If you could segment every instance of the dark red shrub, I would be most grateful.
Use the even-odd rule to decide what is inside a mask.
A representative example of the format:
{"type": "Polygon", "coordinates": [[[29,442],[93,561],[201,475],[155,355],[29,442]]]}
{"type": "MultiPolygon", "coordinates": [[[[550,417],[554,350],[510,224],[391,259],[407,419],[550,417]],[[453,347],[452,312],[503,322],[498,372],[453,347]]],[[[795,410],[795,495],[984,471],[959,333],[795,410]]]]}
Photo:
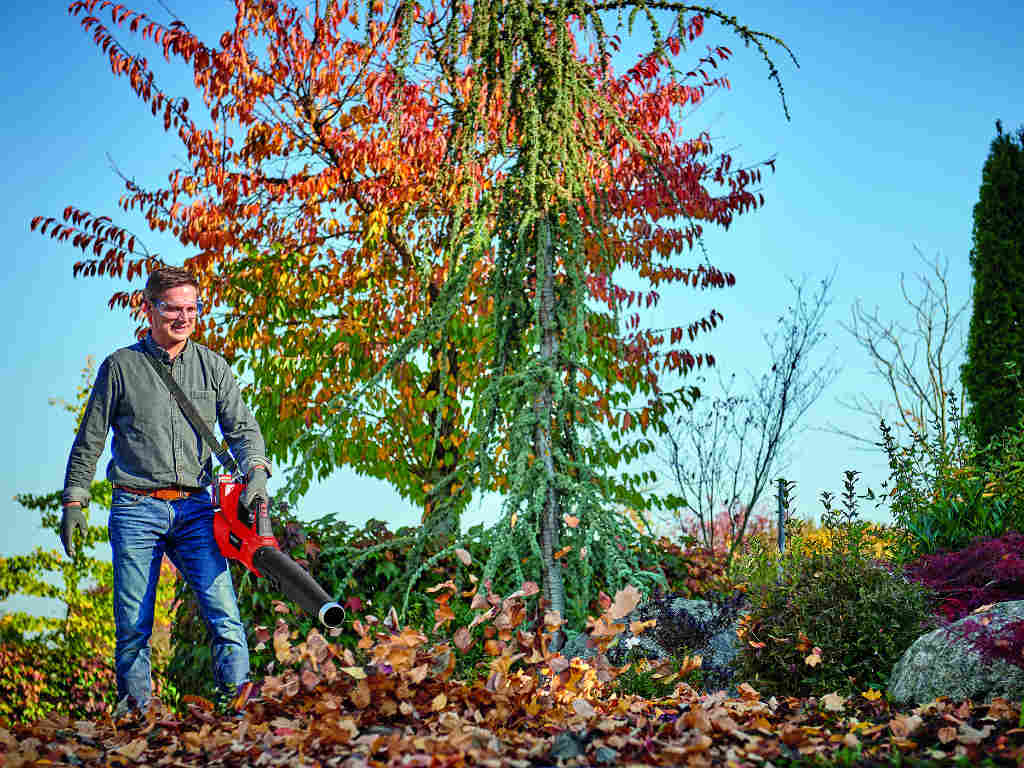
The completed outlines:
{"type": "Polygon", "coordinates": [[[1024,619],[1005,624],[997,633],[987,633],[983,625],[977,621],[971,620],[966,622],[960,627],[962,636],[971,641],[974,646],[980,653],[982,658],[990,662],[996,659],[1000,659],[1016,666],[1024,668],[1024,619]]]}
{"type": "Polygon", "coordinates": [[[1000,537],[976,540],[966,548],[955,552],[943,552],[923,557],[904,566],[907,578],[928,587],[934,591],[936,599],[936,612],[948,622],[959,620],[980,606],[1000,602],[1024,600],[1024,534],[1009,532],[1000,537]]]}

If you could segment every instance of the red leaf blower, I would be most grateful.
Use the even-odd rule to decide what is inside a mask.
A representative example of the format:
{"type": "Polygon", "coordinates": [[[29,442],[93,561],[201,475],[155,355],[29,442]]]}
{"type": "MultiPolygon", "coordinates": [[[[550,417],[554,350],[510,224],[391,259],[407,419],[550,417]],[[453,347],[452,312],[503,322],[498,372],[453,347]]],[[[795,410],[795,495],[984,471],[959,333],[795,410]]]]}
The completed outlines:
{"type": "Polygon", "coordinates": [[[219,475],[214,482],[213,500],[216,511],[214,518],[214,535],[220,550],[225,557],[238,561],[257,577],[266,575],[284,595],[329,628],[340,626],[345,616],[344,608],[330,597],[308,572],[281,550],[273,533],[266,503],[262,502],[252,515],[238,502],[245,484],[228,475],[219,475]]]}

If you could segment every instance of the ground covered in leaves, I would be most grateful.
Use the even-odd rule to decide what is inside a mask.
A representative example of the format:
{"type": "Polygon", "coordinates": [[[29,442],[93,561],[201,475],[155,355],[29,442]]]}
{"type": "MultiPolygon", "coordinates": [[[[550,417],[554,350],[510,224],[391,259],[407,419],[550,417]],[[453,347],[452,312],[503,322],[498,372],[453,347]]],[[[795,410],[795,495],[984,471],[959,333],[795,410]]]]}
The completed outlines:
{"type": "MultiPolygon", "coordinates": [[[[1024,731],[1019,704],[999,699],[988,705],[939,699],[924,707],[895,712],[877,690],[846,697],[834,693],[804,699],[767,697],[743,683],[736,696],[698,691],[681,679],[670,696],[651,700],[618,692],[614,682],[622,670],[611,666],[602,652],[589,660],[567,658],[546,648],[559,617],[550,613],[534,633],[520,629],[526,614],[523,599],[532,595],[536,585],[528,585],[506,598],[482,594],[472,626],[457,631],[451,644],[429,645],[421,631],[399,626],[394,616],[366,625],[356,621],[361,659],[315,632],[296,644],[282,621],[271,639],[283,673],[265,677],[260,693],[239,716],[221,716],[204,700],[188,696],[178,714],[156,703],[145,718],[120,723],[76,721],[57,717],[0,730],[0,766],[45,765],[108,766],[140,764],[177,766],[242,765],[336,766],[600,766],[756,766],[806,764],[874,765],[936,763],[1019,765],[1024,759],[1024,731]],[[484,675],[471,683],[453,679],[457,655],[470,649],[473,626],[485,627],[481,636],[489,658],[484,675]]],[[[634,608],[638,594],[623,592],[587,629],[600,652],[623,627],[618,621],[634,608]]],[[[437,621],[446,621],[441,599],[437,621]]]]}

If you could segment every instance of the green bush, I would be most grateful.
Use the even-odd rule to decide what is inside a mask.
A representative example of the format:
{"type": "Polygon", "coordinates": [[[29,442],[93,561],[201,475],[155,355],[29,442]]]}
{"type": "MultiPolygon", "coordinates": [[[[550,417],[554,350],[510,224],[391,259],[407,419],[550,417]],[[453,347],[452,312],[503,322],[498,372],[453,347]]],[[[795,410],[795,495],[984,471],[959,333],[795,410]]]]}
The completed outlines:
{"type": "Polygon", "coordinates": [[[949,444],[940,443],[938,418],[933,420],[934,436],[931,445],[920,435],[914,432],[912,446],[898,448],[884,419],[880,425],[891,470],[889,498],[897,536],[894,556],[897,562],[904,563],[935,552],[961,549],[979,538],[997,538],[1011,530],[1024,530],[1024,424],[1006,430],[988,445],[980,448],[973,444],[973,436],[963,434],[955,400],[948,392],[951,428],[949,444]]]}
{"type": "Polygon", "coordinates": [[[833,691],[846,693],[883,688],[899,656],[921,634],[934,626],[929,591],[894,574],[874,558],[866,524],[857,520],[853,484],[857,473],[848,471],[845,496],[846,514],[831,509],[831,494],[824,492],[822,524],[832,532],[825,550],[804,546],[797,528],[784,555],[771,563],[762,551],[743,554],[740,568],[747,568],[750,612],[741,623],[742,648],[738,658],[738,676],[766,694],[796,696],[819,695],[833,691]]]}
{"type": "Polygon", "coordinates": [[[75,642],[56,645],[40,638],[26,641],[0,642],[0,721],[9,724],[35,721],[54,711],[74,719],[95,719],[116,702],[116,687],[111,659],[97,654],[95,649],[75,642]]]}

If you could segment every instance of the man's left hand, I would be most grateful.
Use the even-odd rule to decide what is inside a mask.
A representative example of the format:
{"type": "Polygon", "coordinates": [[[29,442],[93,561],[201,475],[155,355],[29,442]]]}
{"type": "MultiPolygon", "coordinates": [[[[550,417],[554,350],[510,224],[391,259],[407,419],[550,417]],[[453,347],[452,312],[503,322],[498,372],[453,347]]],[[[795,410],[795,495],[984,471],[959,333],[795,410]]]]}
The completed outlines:
{"type": "Polygon", "coordinates": [[[260,503],[267,503],[269,499],[266,483],[268,475],[265,467],[259,466],[251,469],[246,482],[246,486],[241,494],[239,503],[249,513],[250,521],[254,521],[260,503]]]}

